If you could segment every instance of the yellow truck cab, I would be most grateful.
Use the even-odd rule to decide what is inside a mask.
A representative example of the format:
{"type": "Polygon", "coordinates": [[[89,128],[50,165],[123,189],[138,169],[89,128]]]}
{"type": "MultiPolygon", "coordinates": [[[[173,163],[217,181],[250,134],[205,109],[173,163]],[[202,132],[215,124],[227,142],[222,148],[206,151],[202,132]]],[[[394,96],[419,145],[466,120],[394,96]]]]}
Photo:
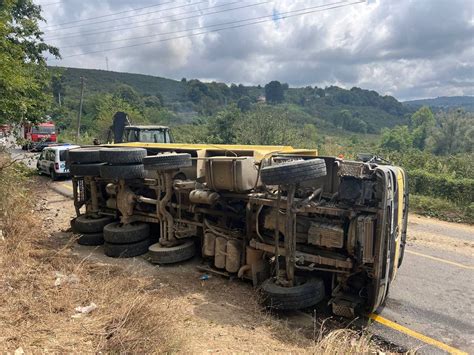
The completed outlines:
{"type": "Polygon", "coordinates": [[[128,257],[145,254],[150,262],[158,264],[178,263],[197,255],[206,263],[201,270],[248,280],[261,289],[264,305],[276,309],[296,309],[312,307],[323,301],[330,302],[334,314],[351,317],[360,312],[373,312],[383,303],[403,258],[406,237],[408,202],[406,175],[403,169],[372,159],[365,161],[349,161],[337,158],[319,156],[316,150],[295,149],[289,146],[262,146],[161,143],[136,142],[71,150],[69,154],[77,216],[73,224],[85,244],[103,243],[105,254],[112,257],[128,257]]]}

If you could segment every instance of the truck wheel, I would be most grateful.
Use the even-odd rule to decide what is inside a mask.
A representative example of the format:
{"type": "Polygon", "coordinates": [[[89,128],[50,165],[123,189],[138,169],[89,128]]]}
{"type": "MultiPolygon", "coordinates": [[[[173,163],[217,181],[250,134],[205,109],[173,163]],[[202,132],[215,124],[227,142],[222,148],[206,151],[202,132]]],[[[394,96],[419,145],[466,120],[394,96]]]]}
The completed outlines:
{"type": "Polygon", "coordinates": [[[126,179],[145,178],[145,173],[144,168],[142,164],[138,164],[134,165],[102,165],[100,168],[100,177],[108,179],[126,179]]]}
{"type": "Polygon", "coordinates": [[[78,176],[100,176],[100,167],[105,164],[103,163],[84,163],[76,164],[78,163],[74,163],[70,164],[70,171],[71,175],[78,176]]]}
{"type": "Polygon", "coordinates": [[[67,161],[77,163],[97,163],[101,162],[99,152],[103,148],[87,147],[83,148],[71,149],[67,151],[67,161]]]}
{"type": "Polygon", "coordinates": [[[115,244],[104,242],[104,254],[110,257],[115,257],[126,258],[138,256],[144,254],[148,251],[148,247],[150,243],[150,239],[146,239],[135,243],[125,244],[115,244]]]}
{"type": "Polygon", "coordinates": [[[148,259],[151,263],[156,264],[169,264],[176,263],[187,260],[191,258],[195,255],[195,245],[193,240],[188,240],[182,244],[175,246],[171,247],[167,247],[161,246],[158,242],[148,247],[148,259]]]}
{"type": "Polygon", "coordinates": [[[146,149],[140,148],[103,148],[100,152],[100,157],[101,161],[106,162],[113,165],[124,164],[135,164],[142,163],[143,158],[146,157],[147,153],[146,149]]]}
{"type": "Polygon", "coordinates": [[[56,172],[52,169],[50,172],[50,176],[52,181],[56,181],[58,178],[56,172]]]}
{"type": "Polygon", "coordinates": [[[326,167],[324,159],[311,159],[307,160],[292,161],[262,168],[261,171],[261,179],[264,184],[269,185],[284,185],[297,183],[318,178],[326,175],[326,167]]]}
{"type": "Polygon", "coordinates": [[[105,226],[103,231],[104,235],[104,240],[109,243],[118,244],[122,244],[133,243],[141,241],[149,237],[150,229],[149,224],[145,223],[139,223],[123,224],[118,222],[114,222],[105,226]]]}
{"type": "Polygon", "coordinates": [[[146,157],[142,160],[146,170],[164,170],[177,169],[192,166],[191,155],[187,153],[179,153],[177,154],[161,154],[153,156],[146,157]]]}
{"type": "Polygon", "coordinates": [[[87,214],[88,215],[82,215],[76,218],[73,225],[74,232],[82,234],[85,233],[102,233],[105,226],[113,221],[113,217],[105,216],[95,217],[91,215],[87,214]]]}
{"type": "Polygon", "coordinates": [[[266,307],[279,310],[296,310],[313,306],[323,300],[325,293],[324,283],[322,279],[316,278],[306,279],[302,277],[296,277],[296,285],[292,287],[285,287],[277,284],[275,278],[268,279],[262,283],[261,288],[263,295],[263,302],[266,307]]]}
{"type": "Polygon", "coordinates": [[[78,245],[93,246],[102,245],[104,242],[103,234],[101,233],[83,233],[85,234],[81,234],[77,240],[78,245]]]}

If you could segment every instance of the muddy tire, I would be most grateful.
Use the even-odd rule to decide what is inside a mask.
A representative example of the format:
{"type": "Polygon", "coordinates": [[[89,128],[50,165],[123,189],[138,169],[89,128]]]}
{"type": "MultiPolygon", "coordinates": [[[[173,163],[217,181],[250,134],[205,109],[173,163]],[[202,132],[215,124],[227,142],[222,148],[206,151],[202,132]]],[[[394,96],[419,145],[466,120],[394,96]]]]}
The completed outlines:
{"type": "Polygon", "coordinates": [[[146,239],[135,243],[125,244],[115,244],[104,242],[104,254],[110,257],[126,258],[133,257],[145,254],[148,250],[148,246],[150,245],[150,239],[146,239]]]}
{"type": "Polygon", "coordinates": [[[104,237],[105,242],[115,244],[124,244],[135,243],[143,240],[149,238],[150,230],[149,224],[145,223],[139,223],[123,224],[118,222],[114,222],[105,226],[103,231],[104,237]]]}
{"type": "Polygon", "coordinates": [[[269,185],[285,185],[298,183],[327,175],[325,161],[322,159],[311,159],[307,160],[292,161],[266,167],[261,169],[261,179],[264,184],[269,185]]]}
{"type": "Polygon", "coordinates": [[[181,262],[189,259],[194,256],[196,251],[194,241],[190,240],[183,243],[183,244],[171,247],[163,247],[158,242],[148,247],[148,259],[151,263],[156,264],[169,264],[181,262]]]}
{"type": "Polygon", "coordinates": [[[192,166],[191,155],[187,153],[179,153],[177,154],[161,154],[153,156],[149,156],[143,159],[143,163],[146,170],[166,170],[177,169],[192,166]]]}
{"type": "Polygon", "coordinates": [[[298,284],[292,287],[286,287],[276,284],[275,278],[268,279],[261,284],[261,291],[263,294],[263,302],[266,307],[279,310],[294,310],[301,309],[313,306],[323,300],[325,296],[325,289],[323,280],[318,278],[305,279],[301,277],[297,277],[296,280],[298,284]]]}
{"type": "Polygon", "coordinates": [[[76,176],[100,176],[100,166],[105,165],[102,163],[83,163],[79,164],[75,163],[71,163],[69,167],[70,173],[71,175],[76,176]]]}
{"type": "Polygon", "coordinates": [[[105,226],[113,222],[113,218],[108,216],[102,216],[95,218],[90,215],[81,215],[74,220],[73,227],[74,232],[81,234],[96,233],[102,233],[105,226]]]}
{"type": "Polygon", "coordinates": [[[77,243],[80,245],[91,246],[95,246],[102,245],[104,242],[103,234],[101,233],[83,233],[85,234],[81,234],[77,240],[77,243]]]}
{"type": "Polygon", "coordinates": [[[128,179],[145,178],[145,173],[144,168],[142,164],[138,164],[134,165],[104,165],[100,167],[100,177],[108,179],[128,179]]]}
{"type": "Polygon", "coordinates": [[[105,162],[112,165],[129,164],[138,164],[142,163],[143,158],[146,157],[147,153],[146,149],[140,148],[127,148],[105,148],[101,149],[100,153],[100,157],[101,161],[105,162]]]}
{"type": "Polygon", "coordinates": [[[73,163],[96,163],[101,162],[99,152],[103,148],[96,148],[92,147],[88,148],[87,147],[83,148],[71,149],[67,151],[67,161],[73,163]]]}

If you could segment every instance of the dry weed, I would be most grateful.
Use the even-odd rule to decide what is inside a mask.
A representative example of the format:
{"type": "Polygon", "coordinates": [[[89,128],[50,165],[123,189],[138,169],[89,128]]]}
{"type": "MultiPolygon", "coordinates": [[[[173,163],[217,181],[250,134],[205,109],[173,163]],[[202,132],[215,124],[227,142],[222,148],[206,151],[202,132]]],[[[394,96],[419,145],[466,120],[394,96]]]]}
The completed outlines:
{"type": "Polygon", "coordinates": [[[25,351],[44,350],[62,352],[68,351],[89,352],[103,351],[112,352],[161,352],[178,350],[180,345],[171,336],[174,318],[162,316],[167,305],[156,300],[153,293],[149,291],[153,286],[153,280],[137,275],[120,276],[123,271],[109,265],[93,264],[73,256],[68,245],[57,245],[42,228],[42,220],[36,216],[33,200],[34,194],[26,188],[21,169],[14,165],[0,170],[0,228],[2,237],[0,241],[0,291],[3,295],[0,299],[0,351],[11,351],[21,347],[25,351]],[[99,307],[91,313],[75,319],[75,307],[89,305],[92,301],[99,307]],[[59,275],[63,275],[66,281],[59,285],[54,284],[59,275]],[[74,282],[67,282],[68,277],[74,282]]]}

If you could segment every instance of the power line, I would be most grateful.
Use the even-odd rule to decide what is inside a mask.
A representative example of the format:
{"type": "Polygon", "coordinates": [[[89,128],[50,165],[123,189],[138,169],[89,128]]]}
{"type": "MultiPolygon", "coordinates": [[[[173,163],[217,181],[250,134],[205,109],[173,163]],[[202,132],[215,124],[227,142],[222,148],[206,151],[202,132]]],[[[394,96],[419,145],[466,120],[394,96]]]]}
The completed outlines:
{"type": "MultiPolygon", "coordinates": [[[[223,26],[239,23],[258,20],[269,17],[276,18],[273,14],[271,15],[267,15],[244,19],[225,22],[216,24],[201,26],[193,28],[186,29],[167,32],[158,33],[149,35],[125,38],[113,40],[109,40],[100,42],[88,43],[82,43],[74,45],[64,46],[60,49],[70,48],[74,48],[80,46],[89,46],[119,42],[141,39],[159,36],[166,35],[170,35],[179,33],[186,32],[208,28],[223,26]]],[[[333,3],[314,6],[298,10],[294,10],[281,13],[280,15],[290,14],[292,13],[315,9],[340,4],[348,2],[343,0],[338,2],[333,3]]]]}
{"type": "Polygon", "coordinates": [[[104,15],[77,20],[65,22],[54,25],[52,25],[45,28],[53,27],[56,27],[61,26],[67,24],[82,22],[90,20],[108,17],[113,16],[120,14],[136,11],[159,6],[170,3],[175,2],[175,0],[171,1],[163,2],[156,4],[147,6],[139,8],[132,9],[104,15]]]}
{"type": "MultiPolygon", "coordinates": [[[[124,30],[137,28],[151,26],[158,24],[160,24],[179,21],[211,14],[220,13],[226,11],[218,11],[202,14],[203,9],[196,9],[198,10],[186,11],[177,15],[185,15],[198,12],[198,15],[191,16],[183,18],[173,19],[174,15],[165,16],[147,20],[138,21],[141,25],[132,26],[126,27],[119,27],[119,25],[111,26],[114,27],[118,27],[119,30],[124,30]],[[158,19],[165,19],[167,18],[171,18],[171,20],[152,23],[150,24],[143,24],[143,23],[157,20],[158,19]]],[[[87,32],[78,32],[70,34],[66,34],[65,36],[46,38],[49,41],[53,40],[71,38],[89,36],[103,33],[107,33],[116,32],[118,29],[109,29],[102,31],[96,31],[101,29],[97,28],[96,30],[87,32]]],[[[209,7],[205,10],[222,7],[236,4],[242,1],[235,1],[233,2],[209,7]]],[[[265,1],[267,2],[258,3],[250,6],[254,6],[267,3],[272,1],[265,1]]],[[[249,7],[249,5],[244,6],[249,7]]]]}
{"type": "MultiPolygon", "coordinates": [[[[137,47],[150,44],[164,42],[176,39],[186,38],[193,37],[209,33],[212,33],[230,29],[240,28],[267,22],[272,21],[281,20],[294,17],[301,16],[313,13],[321,12],[333,9],[341,8],[358,4],[366,2],[366,0],[359,0],[359,1],[333,6],[323,9],[319,9],[308,11],[304,9],[292,11],[293,12],[298,11],[306,11],[304,12],[282,16],[282,14],[276,15],[271,15],[265,17],[271,17],[271,18],[238,25],[231,26],[217,29],[184,35],[158,40],[124,46],[105,49],[101,50],[85,52],[62,57],[64,58],[68,58],[81,56],[90,54],[101,53],[121,49],[137,47]]],[[[58,59],[52,59],[55,60],[60,60],[58,59]]],[[[329,6],[332,4],[327,4],[329,6]]]]}
{"type": "MultiPolygon", "coordinates": [[[[273,1],[264,1],[266,2],[255,3],[236,7],[228,9],[214,11],[206,13],[180,18],[157,22],[149,24],[143,25],[132,26],[132,27],[119,28],[121,31],[143,27],[154,26],[156,25],[170,23],[189,19],[216,14],[247,8],[253,7],[265,4],[272,2],[273,1]]],[[[91,32],[87,32],[79,35],[50,38],[46,40],[50,41],[60,39],[80,37],[88,36],[106,33],[115,32],[118,30],[116,28],[115,30],[111,30],[91,32]]],[[[231,4],[239,3],[241,1],[237,1],[231,4]]],[[[174,17],[172,16],[162,17],[165,18],[174,17]]],[[[197,10],[200,12],[202,10],[197,10]]]]}
{"type": "Polygon", "coordinates": [[[86,26],[92,26],[90,25],[100,24],[104,23],[117,21],[135,17],[144,16],[155,13],[187,7],[192,5],[196,5],[200,4],[205,3],[208,1],[207,0],[203,0],[193,3],[189,3],[177,6],[167,8],[149,12],[143,14],[139,14],[122,17],[118,17],[120,18],[106,20],[77,25],[66,27],[62,27],[55,29],[43,31],[46,33],[51,33],[65,30],[74,28],[78,28],[86,26]]]}

